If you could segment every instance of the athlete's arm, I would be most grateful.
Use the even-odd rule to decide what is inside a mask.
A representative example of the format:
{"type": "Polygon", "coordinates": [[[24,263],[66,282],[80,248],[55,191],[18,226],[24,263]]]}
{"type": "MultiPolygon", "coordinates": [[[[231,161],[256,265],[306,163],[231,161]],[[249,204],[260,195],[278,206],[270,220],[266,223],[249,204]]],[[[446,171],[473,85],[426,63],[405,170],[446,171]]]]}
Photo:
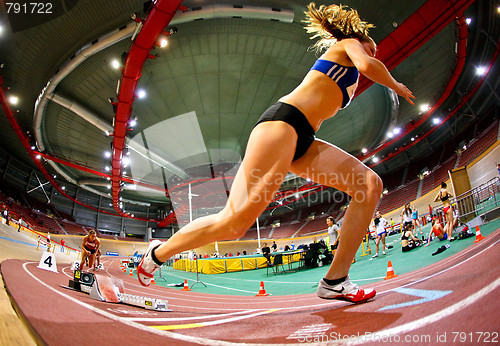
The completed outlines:
{"type": "Polygon", "coordinates": [[[345,39],[345,51],[360,73],[375,82],[391,88],[399,95],[405,98],[409,103],[414,104],[411,98],[415,98],[410,90],[403,84],[396,81],[392,76],[384,64],[379,60],[370,56],[366,53],[362,44],[357,39],[345,39]]]}
{"type": "Polygon", "coordinates": [[[81,247],[85,254],[86,253],[88,252],[85,247],[85,244],[88,238],[88,236],[85,236],[82,241],[82,243],[81,247]]]}
{"type": "Polygon", "coordinates": [[[439,198],[440,200],[441,195],[441,191],[439,191],[434,200],[434,202],[438,202],[439,198]]]}

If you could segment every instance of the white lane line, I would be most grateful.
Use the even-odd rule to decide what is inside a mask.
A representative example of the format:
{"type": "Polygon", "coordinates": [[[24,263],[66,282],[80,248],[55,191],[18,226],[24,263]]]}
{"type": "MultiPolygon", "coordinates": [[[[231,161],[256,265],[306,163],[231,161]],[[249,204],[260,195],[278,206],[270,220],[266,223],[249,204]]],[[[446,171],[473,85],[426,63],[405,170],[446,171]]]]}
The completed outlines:
{"type": "Polygon", "coordinates": [[[208,315],[204,315],[188,317],[167,318],[155,317],[151,318],[151,317],[146,318],[136,317],[122,317],[123,319],[128,320],[140,322],[157,322],[180,321],[187,321],[204,319],[215,318],[238,315],[248,313],[254,313],[263,310],[269,310],[267,309],[253,309],[247,310],[239,311],[231,313],[218,314],[208,315]]]}

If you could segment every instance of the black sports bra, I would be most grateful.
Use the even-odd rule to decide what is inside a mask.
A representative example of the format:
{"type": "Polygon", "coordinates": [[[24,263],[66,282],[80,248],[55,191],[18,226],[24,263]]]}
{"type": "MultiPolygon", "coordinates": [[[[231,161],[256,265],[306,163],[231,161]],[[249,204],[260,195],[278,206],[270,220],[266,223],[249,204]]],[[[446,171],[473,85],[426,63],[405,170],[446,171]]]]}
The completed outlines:
{"type": "Polygon", "coordinates": [[[442,194],[442,192],[440,192],[440,200],[443,202],[449,199],[449,195],[447,193],[446,196],[443,197],[442,194]]]}

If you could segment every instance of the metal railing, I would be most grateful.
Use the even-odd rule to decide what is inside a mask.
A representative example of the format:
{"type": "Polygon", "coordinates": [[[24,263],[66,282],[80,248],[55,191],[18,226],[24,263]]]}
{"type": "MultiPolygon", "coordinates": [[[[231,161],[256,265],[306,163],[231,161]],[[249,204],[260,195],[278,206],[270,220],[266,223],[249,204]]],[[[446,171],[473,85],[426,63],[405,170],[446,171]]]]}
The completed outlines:
{"type": "MultiPolygon", "coordinates": [[[[500,177],[495,177],[475,188],[451,199],[450,200],[451,205],[454,207],[454,211],[458,211],[458,217],[461,222],[467,222],[478,216],[482,215],[496,208],[500,207],[500,177]]],[[[436,208],[437,213],[442,215],[443,206],[436,208]]]]}

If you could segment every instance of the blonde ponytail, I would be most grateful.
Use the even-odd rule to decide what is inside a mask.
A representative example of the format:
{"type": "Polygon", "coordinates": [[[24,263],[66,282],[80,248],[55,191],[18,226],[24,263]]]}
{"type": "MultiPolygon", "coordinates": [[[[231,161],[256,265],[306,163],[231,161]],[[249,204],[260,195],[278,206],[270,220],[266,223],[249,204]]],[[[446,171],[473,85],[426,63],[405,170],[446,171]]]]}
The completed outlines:
{"type": "Polygon", "coordinates": [[[320,38],[312,47],[319,51],[328,48],[333,44],[345,38],[356,38],[365,41],[371,40],[368,34],[369,29],[375,27],[374,25],[361,20],[356,10],[352,9],[348,10],[342,5],[330,5],[328,6],[322,5],[317,9],[315,3],[311,2],[307,7],[308,11],[305,11],[306,19],[302,22],[306,23],[305,29],[309,33],[313,34],[312,39],[320,38]]]}

